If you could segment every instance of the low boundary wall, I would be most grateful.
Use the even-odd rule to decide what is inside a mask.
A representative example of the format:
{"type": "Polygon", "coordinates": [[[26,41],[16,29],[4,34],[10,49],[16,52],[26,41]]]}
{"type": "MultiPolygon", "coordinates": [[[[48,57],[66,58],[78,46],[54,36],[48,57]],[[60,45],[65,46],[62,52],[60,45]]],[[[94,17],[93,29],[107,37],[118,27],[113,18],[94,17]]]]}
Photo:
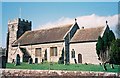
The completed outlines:
{"type": "Polygon", "coordinates": [[[120,77],[120,73],[116,73],[106,72],[99,72],[85,71],[70,71],[56,70],[35,70],[21,69],[0,69],[0,74],[1,78],[103,78],[101,77],[106,78],[116,78],[120,77]]]}

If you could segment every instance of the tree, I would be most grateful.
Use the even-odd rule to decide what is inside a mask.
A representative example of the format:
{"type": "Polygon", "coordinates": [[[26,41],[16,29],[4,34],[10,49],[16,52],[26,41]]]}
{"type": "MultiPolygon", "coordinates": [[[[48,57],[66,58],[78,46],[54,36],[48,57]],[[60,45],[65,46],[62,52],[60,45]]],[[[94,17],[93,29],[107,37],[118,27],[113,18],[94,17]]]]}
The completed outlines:
{"type": "Polygon", "coordinates": [[[64,64],[64,49],[63,47],[61,57],[59,59],[58,64],[64,64]]]}
{"type": "Polygon", "coordinates": [[[101,50],[103,50],[103,46],[104,44],[102,39],[100,35],[98,38],[98,40],[96,46],[97,54],[99,58],[100,52],[104,52],[101,50]]]}
{"type": "MultiPolygon", "coordinates": [[[[116,27],[116,33],[118,38],[120,38],[120,22],[118,22],[118,25],[116,27]]],[[[120,14],[119,14],[118,18],[119,17],[118,21],[119,19],[120,21],[120,14]]]]}
{"type": "Polygon", "coordinates": [[[110,63],[112,63],[120,65],[120,39],[116,39],[116,40],[112,42],[111,46],[110,59],[110,63]]]}
{"type": "MultiPolygon", "coordinates": [[[[98,40],[96,46],[96,52],[100,61],[101,61],[103,65],[103,69],[106,70],[107,70],[106,65],[106,63],[110,61],[110,46],[113,40],[114,41],[115,40],[115,36],[113,32],[111,31],[113,30],[109,30],[108,26],[103,35],[103,37],[100,37],[99,35],[98,40]]],[[[113,66],[113,65],[112,64],[112,66],[113,66]]]]}

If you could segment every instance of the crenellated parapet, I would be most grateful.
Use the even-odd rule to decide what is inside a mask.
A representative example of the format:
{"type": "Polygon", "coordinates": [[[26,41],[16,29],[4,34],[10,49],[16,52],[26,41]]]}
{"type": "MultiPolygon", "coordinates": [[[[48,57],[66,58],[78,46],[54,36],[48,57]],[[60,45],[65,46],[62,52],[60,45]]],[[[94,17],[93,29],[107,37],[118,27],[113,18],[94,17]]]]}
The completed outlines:
{"type": "Polygon", "coordinates": [[[24,19],[20,19],[19,17],[19,23],[26,24],[26,26],[31,26],[32,22],[24,19]]]}
{"type": "Polygon", "coordinates": [[[8,24],[21,24],[19,23],[30,25],[32,24],[32,22],[24,19],[18,18],[11,20],[8,21],[8,24]]]}

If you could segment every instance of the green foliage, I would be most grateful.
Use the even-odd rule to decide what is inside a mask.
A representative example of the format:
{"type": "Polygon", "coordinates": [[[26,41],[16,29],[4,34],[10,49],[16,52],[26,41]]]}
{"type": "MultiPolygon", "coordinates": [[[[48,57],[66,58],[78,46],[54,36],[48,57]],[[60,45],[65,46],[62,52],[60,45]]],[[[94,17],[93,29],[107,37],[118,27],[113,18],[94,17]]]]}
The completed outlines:
{"type": "Polygon", "coordinates": [[[101,37],[99,35],[98,40],[96,45],[96,52],[98,56],[100,61],[101,60],[102,62],[105,62],[107,60],[108,60],[110,55],[109,55],[110,53],[109,53],[110,52],[110,46],[113,40],[114,41],[115,40],[115,36],[114,33],[112,32],[112,30],[109,29],[109,27],[107,26],[106,30],[105,31],[103,35],[103,37],[101,37]],[[105,53],[108,52],[108,53],[105,53]],[[107,54],[109,54],[107,55],[107,54]],[[101,55],[100,55],[101,54],[101,55]],[[106,55],[105,54],[106,54],[106,55]],[[102,60],[101,59],[102,59],[102,60]]]}
{"type": "Polygon", "coordinates": [[[106,49],[108,47],[109,48],[111,44],[112,41],[115,40],[115,36],[112,30],[109,30],[105,31],[105,32],[102,38],[104,42],[104,49],[106,49]]]}
{"type": "Polygon", "coordinates": [[[64,49],[63,47],[61,57],[59,58],[58,63],[59,64],[64,64],[64,49]]]}
{"type": "MultiPolygon", "coordinates": [[[[115,40],[115,36],[112,30],[110,30],[109,33],[108,38],[109,42],[113,42],[111,41],[115,40]]],[[[110,44],[109,43],[109,45],[110,45],[110,44]]]]}
{"type": "Polygon", "coordinates": [[[105,32],[102,38],[104,42],[104,49],[106,49],[108,45],[109,39],[108,41],[108,37],[109,33],[107,32],[105,32]]]}
{"type": "Polygon", "coordinates": [[[98,40],[96,45],[97,55],[99,56],[101,50],[103,50],[103,47],[104,43],[101,37],[99,35],[98,40]]]}
{"type": "Polygon", "coordinates": [[[118,40],[113,41],[111,45],[111,49],[110,56],[111,59],[110,60],[111,63],[118,64],[120,65],[120,39],[116,39],[118,40]]]}

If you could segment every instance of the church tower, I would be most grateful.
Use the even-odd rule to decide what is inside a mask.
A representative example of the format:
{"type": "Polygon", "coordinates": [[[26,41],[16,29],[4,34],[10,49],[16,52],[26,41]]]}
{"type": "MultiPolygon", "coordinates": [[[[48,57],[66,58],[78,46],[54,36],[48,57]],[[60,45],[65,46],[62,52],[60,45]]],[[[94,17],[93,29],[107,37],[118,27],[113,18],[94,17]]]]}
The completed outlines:
{"type": "Polygon", "coordinates": [[[30,22],[27,20],[22,19],[18,18],[17,19],[11,20],[8,21],[8,28],[7,41],[7,52],[8,58],[8,62],[10,62],[14,59],[10,58],[14,55],[15,50],[12,46],[12,43],[18,39],[20,37],[27,31],[30,31],[31,29],[31,24],[32,24],[30,20],[30,22]]]}

